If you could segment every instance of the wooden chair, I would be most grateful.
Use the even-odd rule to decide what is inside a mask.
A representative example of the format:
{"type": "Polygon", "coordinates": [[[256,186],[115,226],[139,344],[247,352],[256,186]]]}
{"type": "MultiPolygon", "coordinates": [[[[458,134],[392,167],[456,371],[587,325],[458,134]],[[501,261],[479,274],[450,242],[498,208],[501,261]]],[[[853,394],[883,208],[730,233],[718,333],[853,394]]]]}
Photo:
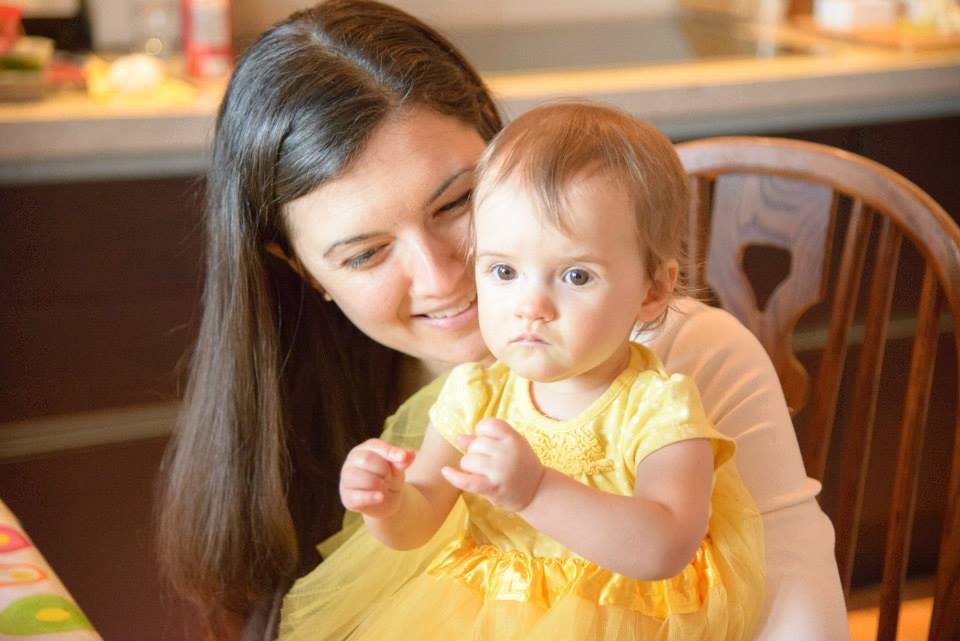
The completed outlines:
{"type": "MultiPolygon", "coordinates": [[[[871,160],[824,145],[781,139],[731,136],[679,144],[677,149],[691,179],[694,197],[690,212],[689,273],[693,286],[702,286],[758,336],[774,362],[795,420],[802,419],[801,446],[808,475],[823,480],[833,433],[843,436],[842,459],[836,493],[837,556],[845,591],[849,594],[885,350],[892,315],[904,315],[904,309],[890,310],[904,243],[921,272],[918,299],[905,316],[915,324],[911,361],[902,394],[902,424],[886,534],[877,639],[895,639],[914,514],[916,488],[938,342],[950,345],[960,367],[960,228],[933,199],[904,177],[871,160]],[[742,266],[752,247],[774,248],[789,255],[788,275],[767,295],[755,291],[742,266]],[[790,339],[800,319],[809,324],[812,320],[827,332],[815,377],[811,377],[795,354],[790,339]],[[863,322],[859,361],[845,368],[851,335],[863,322]],[[847,398],[846,411],[838,411],[838,401],[847,398]]],[[[955,406],[949,429],[953,445],[944,527],[941,533],[929,640],[956,641],[960,636],[960,409],[955,406]]],[[[952,403],[960,404],[960,383],[952,403]]]]}

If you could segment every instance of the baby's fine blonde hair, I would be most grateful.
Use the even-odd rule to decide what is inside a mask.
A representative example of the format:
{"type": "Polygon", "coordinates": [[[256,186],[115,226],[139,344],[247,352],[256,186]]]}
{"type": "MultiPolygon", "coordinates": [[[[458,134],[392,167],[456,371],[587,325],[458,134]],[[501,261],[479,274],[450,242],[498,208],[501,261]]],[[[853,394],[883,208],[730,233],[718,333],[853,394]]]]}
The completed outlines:
{"type": "MultiPolygon", "coordinates": [[[[477,166],[474,205],[479,207],[491,189],[509,178],[516,178],[535,195],[543,221],[569,232],[565,211],[568,190],[575,178],[602,175],[627,191],[634,208],[638,239],[647,252],[646,263],[647,275],[653,281],[664,262],[673,259],[682,267],[689,201],[689,189],[687,176],[672,144],[655,126],[609,106],[586,102],[564,102],[545,105],[526,112],[511,123],[496,136],[486,150],[477,166]]],[[[682,272],[677,284],[682,290],[682,272]]]]}

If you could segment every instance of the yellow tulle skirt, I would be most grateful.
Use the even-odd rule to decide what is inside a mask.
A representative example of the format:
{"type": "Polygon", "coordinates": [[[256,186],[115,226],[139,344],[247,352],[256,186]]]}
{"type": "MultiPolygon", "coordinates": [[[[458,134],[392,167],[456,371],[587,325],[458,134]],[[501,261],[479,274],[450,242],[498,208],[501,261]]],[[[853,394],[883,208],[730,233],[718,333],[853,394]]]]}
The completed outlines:
{"type": "Polygon", "coordinates": [[[614,573],[578,558],[539,558],[474,542],[466,533],[467,510],[460,500],[441,529],[425,547],[401,553],[381,545],[360,526],[320,566],[295,584],[283,603],[279,641],[427,641],[431,640],[510,641],[616,641],[641,640],[670,641],[738,641],[751,639],[764,594],[763,545],[759,515],[737,490],[726,496],[720,483],[714,497],[714,508],[710,521],[710,531],[691,563],[678,575],[661,581],[637,581],[614,573]]]}

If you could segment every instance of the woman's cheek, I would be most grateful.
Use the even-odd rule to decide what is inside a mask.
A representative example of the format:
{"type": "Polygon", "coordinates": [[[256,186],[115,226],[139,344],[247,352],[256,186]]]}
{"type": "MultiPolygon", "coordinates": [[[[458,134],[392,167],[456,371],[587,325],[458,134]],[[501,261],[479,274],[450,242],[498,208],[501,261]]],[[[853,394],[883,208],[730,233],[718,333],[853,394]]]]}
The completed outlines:
{"type": "MultiPolygon", "coordinates": [[[[399,309],[401,302],[406,299],[406,290],[401,287],[401,283],[397,279],[347,283],[345,287],[338,287],[343,293],[339,300],[343,303],[342,308],[346,314],[360,324],[371,322],[381,323],[389,319],[395,320],[403,315],[399,309]]],[[[338,301],[337,296],[333,298],[338,301]]]]}

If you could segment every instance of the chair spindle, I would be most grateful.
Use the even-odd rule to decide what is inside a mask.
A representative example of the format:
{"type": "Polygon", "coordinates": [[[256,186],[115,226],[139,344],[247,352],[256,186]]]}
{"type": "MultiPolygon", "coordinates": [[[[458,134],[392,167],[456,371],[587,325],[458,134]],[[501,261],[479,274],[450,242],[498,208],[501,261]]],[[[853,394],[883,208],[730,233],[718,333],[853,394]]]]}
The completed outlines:
{"type": "Polygon", "coordinates": [[[802,448],[805,458],[804,464],[808,475],[819,480],[823,479],[833,428],[842,375],[846,358],[849,332],[852,321],[864,266],[873,218],[869,211],[864,211],[863,201],[857,199],[852,204],[837,280],[837,286],[833,298],[836,302],[832,307],[827,339],[817,376],[814,394],[819,402],[812,404],[804,425],[804,444],[802,448]]]}
{"type": "Polygon", "coordinates": [[[892,641],[896,638],[902,589],[905,578],[916,499],[916,492],[937,348],[940,299],[936,275],[928,264],[924,273],[916,332],[912,352],[909,381],[906,391],[894,487],[886,536],[886,544],[877,637],[878,641],[892,641]]]}
{"type": "Polygon", "coordinates": [[[878,394],[896,271],[902,237],[893,222],[885,218],[881,224],[865,321],[865,329],[844,443],[835,527],[837,556],[841,579],[845,593],[849,595],[865,484],[867,474],[878,394]]]}

